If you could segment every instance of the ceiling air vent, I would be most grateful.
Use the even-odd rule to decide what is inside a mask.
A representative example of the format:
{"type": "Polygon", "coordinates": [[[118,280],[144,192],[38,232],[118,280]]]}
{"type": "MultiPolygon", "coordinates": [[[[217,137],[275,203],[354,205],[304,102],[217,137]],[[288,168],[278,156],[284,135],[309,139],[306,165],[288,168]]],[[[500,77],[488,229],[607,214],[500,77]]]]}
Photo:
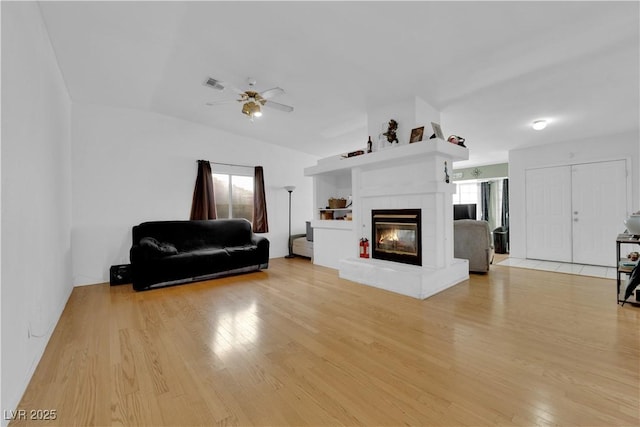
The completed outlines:
{"type": "Polygon", "coordinates": [[[213,88],[217,90],[224,90],[224,85],[219,81],[209,77],[204,83],[204,85],[213,88]]]}

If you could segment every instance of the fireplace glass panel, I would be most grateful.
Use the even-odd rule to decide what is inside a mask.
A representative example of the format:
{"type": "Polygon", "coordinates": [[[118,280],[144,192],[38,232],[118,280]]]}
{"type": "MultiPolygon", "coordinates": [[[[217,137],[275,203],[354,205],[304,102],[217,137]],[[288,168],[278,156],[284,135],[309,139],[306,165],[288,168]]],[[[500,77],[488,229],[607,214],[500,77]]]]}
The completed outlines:
{"type": "Polygon", "coordinates": [[[421,244],[421,211],[418,209],[401,209],[397,210],[372,210],[372,254],[373,258],[416,265],[422,265],[421,244]]]}
{"type": "Polygon", "coordinates": [[[378,222],[376,225],[376,250],[389,253],[412,255],[417,255],[417,224],[407,224],[391,222],[378,222]]]}

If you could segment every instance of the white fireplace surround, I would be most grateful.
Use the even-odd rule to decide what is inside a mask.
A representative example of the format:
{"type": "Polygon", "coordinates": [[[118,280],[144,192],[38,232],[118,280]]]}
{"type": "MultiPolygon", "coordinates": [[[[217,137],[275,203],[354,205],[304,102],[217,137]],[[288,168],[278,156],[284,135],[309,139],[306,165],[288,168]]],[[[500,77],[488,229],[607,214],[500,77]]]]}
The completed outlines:
{"type": "Polygon", "coordinates": [[[348,158],[335,157],[320,160],[316,166],[305,169],[305,175],[314,177],[314,195],[316,214],[324,205],[328,193],[327,184],[334,176],[343,178],[335,188],[337,192],[350,190],[353,202],[352,215],[354,221],[321,221],[319,215],[311,222],[314,227],[314,259],[317,263],[338,269],[340,277],[371,286],[422,299],[426,298],[468,278],[468,261],[453,258],[453,218],[452,195],[455,191],[454,184],[446,182],[446,174],[451,174],[453,162],[468,159],[468,149],[437,139],[433,139],[348,158]],[[363,236],[371,241],[371,212],[375,209],[420,209],[422,217],[422,267],[389,261],[359,258],[359,241],[363,236]],[[337,265],[331,255],[338,254],[337,265]],[[345,177],[350,179],[350,185],[345,184],[345,177]]]}

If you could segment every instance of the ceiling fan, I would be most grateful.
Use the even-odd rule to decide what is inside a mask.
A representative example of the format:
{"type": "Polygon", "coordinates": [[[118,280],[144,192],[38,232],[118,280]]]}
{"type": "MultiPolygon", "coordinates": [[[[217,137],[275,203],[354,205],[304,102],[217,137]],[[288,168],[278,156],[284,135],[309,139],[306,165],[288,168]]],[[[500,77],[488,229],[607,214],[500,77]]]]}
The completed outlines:
{"type": "Polygon", "coordinates": [[[211,102],[207,102],[206,105],[211,106],[226,104],[235,102],[239,102],[243,104],[241,111],[253,121],[254,117],[258,117],[262,116],[262,106],[273,108],[285,112],[292,112],[294,107],[272,101],[271,98],[283,94],[284,89],[277,87],[260,92],[255,91],[254,88],[256,81],[252,79],[246,79],[250,89],[244,91],[239,89],[228,83],[208,77],[204,85],[221,91],[227,88],[238,94],[240,98],[235,100],[230,100],[211,102]]]}

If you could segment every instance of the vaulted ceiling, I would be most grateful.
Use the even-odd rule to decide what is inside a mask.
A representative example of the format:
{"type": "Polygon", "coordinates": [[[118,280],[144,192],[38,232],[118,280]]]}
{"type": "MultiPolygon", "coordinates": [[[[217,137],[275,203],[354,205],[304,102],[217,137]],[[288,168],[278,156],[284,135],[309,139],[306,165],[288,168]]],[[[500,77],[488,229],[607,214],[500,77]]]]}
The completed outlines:
{"type": "Polygon", "coordinates": [[[418,96],[440,111],[443,133],[465,136],[471,159],[459,167],[507,161],[507,150],[520,147],[594,137],[639,130],[640,15],[638,2],[456,2],[45,2],[39,4],[72,101],[149,110],[325,157],[364,147],[367,139],[367,108],[418,96]],[[230,90],[218,91],[202,85],[208,75],[245,90],[247,77],[255,78],[257,91],[279,86],[287,93],[272,100],[296,107],[292,113],[269,109],[253,123],[240,113],[239,103],[211,106],[205,103],[237,98],[230,90]],[[531,121],[545,117],[551,122],[545,131],[532,131],[531,121]]]}

